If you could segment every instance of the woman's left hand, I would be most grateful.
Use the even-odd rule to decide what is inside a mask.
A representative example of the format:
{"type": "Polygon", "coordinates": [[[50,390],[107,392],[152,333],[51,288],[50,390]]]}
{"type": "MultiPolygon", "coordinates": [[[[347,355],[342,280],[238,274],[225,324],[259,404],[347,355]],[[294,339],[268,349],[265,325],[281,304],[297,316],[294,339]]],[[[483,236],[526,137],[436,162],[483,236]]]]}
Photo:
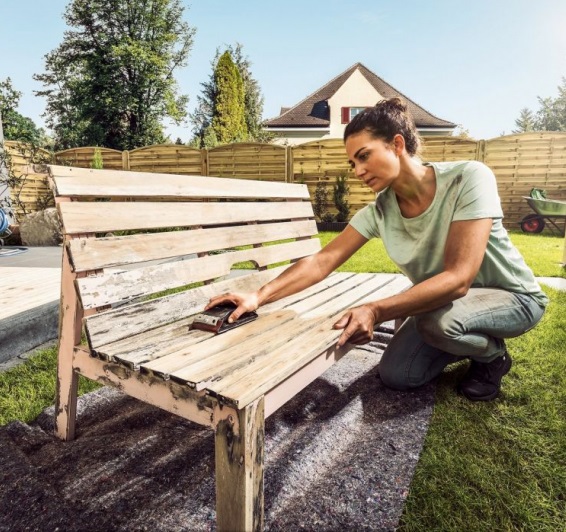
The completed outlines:
{"type": "Polygon", "coordinates": [[[335,329],[344,329],[338,341],[337,346],[341,347],[346,343],[358,345],[366,344],[373,339],[374,327],[376,322],[376,318],[372,309],[367,305],[363,305],[348,310],[333,327],[335,329]]]}

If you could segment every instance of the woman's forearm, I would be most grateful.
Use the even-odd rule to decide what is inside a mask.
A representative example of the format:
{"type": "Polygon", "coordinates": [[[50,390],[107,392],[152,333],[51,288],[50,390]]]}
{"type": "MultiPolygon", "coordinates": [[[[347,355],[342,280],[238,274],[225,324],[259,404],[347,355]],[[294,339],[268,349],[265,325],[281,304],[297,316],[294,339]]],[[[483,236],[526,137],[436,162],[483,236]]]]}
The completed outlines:
{"type": "Polygon", "coordinates": [[[304,258],[300,260],[291,266],[275,279],[260,288],[257,292],[259,306],[299,292],[319,282],[327,276],[330,272],[325,269],[318,253],[304,258]]]}
{"type": "Polygon", "coordinates": [[[367,304],[372,310],[377,321],[382,322],[414,315],[434,310],[443,306],[465,295],[468,287],[459,276],[449,272],[443,272],[412,287],[403,293],[367,304]]]}

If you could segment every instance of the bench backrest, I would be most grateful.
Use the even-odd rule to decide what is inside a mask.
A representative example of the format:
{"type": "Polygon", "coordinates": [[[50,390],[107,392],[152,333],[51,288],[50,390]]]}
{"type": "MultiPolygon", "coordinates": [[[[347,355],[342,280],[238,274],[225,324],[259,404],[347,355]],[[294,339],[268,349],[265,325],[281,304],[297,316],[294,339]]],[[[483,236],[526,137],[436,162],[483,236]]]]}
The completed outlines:
{"type": "Polygon", "coordinates": [[[252,261],[260,271],[273,264],[296,260],[320,250],[320,240],[311,238],[318,233],[306,185],[239,179],[74,168],[50,165],[49,169],[55,196],[62,221],[68,256],[77,279],[75,283],[83,308],[100,310],[141,297],[199,282],[209,283],[228,274],[237,263],[252,261]]]}

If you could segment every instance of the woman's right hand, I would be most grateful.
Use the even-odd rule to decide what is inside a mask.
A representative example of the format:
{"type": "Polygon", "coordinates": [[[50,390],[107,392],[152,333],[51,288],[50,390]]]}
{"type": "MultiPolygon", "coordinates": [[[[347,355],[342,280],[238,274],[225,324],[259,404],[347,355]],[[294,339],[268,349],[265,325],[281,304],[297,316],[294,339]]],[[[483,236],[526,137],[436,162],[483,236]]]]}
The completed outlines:
{"type": "Polygon", "coordinates": [[[209,301],[204,310],[208,310],[221,304],[231,303],[237,306],[233,313],[229,317],[228,322],[231,323],[237,320],[242,315],[245,313],[255,311],[259,306],[259,298],[257,292],[253,292],[249,293],[227,293],[212,297],[209,301]]]}

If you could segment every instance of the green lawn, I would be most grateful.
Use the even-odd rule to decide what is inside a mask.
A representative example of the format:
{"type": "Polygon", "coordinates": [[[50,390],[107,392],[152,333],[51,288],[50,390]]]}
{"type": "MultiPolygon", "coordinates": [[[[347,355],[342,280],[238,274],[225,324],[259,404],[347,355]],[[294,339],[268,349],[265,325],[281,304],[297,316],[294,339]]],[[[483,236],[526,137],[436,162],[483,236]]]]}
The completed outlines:
{"type": "MultiPolygon", "coordinates": [[[[466,368],[465,363],[454,366],[439,379],[434,410],[424,447],[412,484],[400,527],[401,531],[566,531],[566,292],[547,289],[551,302],[540,324],[525,336],[507,341],[515,363],[509,375],[505,378],[501,396],[495,401],[484,404],[470,403],[454,393],[454,387],[466,368]]],[[[14,420],[31,421],[54,400],[56,353],[53,347],[38,354],[24,364],[0,374],[0,425],[14,420]]],[[[553,236],[512,233],[511,238],[538,277],[566,277],[566,271],[559,266],[565,240],[553,236]]],[[[371,271],[396,272],[396,268],[386,256],[380,241],[372,241],[341,268],[346,271],[371,271]]],[[[81,379],[81,394],[97,386],[81,379]]],[[[320,240],[324,243],[335,237],[335,233],[323,233],[320,240]]]]}

